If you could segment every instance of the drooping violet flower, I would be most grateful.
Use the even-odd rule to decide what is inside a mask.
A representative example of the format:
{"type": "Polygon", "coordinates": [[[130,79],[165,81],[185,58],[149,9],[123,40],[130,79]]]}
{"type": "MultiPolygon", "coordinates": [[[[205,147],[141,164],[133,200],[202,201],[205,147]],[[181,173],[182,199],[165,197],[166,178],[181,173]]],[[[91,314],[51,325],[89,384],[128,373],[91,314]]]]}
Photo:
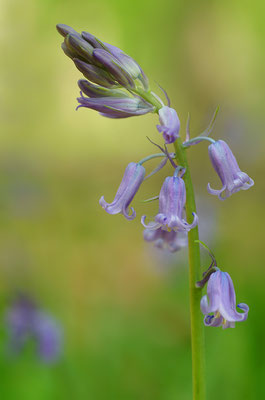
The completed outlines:
{"type": "Polygon", "coordinates": [[[183,219],[184,209],[185,204],[186,200],[186,192],[184,180],[180,177],[174,176],[172,177],[167,177],[164,182],[161,189],[159,196],[159,213],[155,217],[155,222],[150,222],[147,226],[145,223],[146,216],[142,216],[142,223],[144,227],[148,229],[155,230],[163,227],[166,229],[173,229],[174,231],[187,232],[196,226],[198,222],[198,216],[193,212],[194,219],[192,223],[188,225],[188,222],[183,219]]]}
{"type": "Polygon", "coordinates": [[[235,292],[232,280],[228,273],[217,270],[216,272],[212,273],[209,279],[207,289],[207,295],[203,296],[201,300],[201,312],[205,315],[204,322],[205,326],[211,326],[216,327],[221,326],[225,329],[231,327],[232,329],[235,325],[235,322],[238,322],[246,320],[248,316],[249,307],[243,303],[238,304],[237,307],[244,312],[240,313],[236,310],[236,300],[235,292]]]}
{"type": "Polygon", "coordinates": [[[48,314],[40,310],[31,299],[21,294],[6,311],[6,323],[8,334],[8,349],[14,354],[19,354],[29,340],[33,340],[37,346],[37,352],[42,362],[55,362],[61,354],[62,338],[62,333],[59,324],[48,314]]]}
{"type": "Polygon", "coordinates": [[[235,158],[232,152],[227,143],[222,140],[218,140],[210,145],[208,149],[210,159],[215,170],[219,176],[222,182],[223,186],[220,190],[216,190],[212,189],[209,183],[207,188],[209,193],[214,195],[218,195],[219,199],[223,200],[235,193],[241,190],[246,190],[254,185],[254,181],[245,173],[241,171],[235,158]]]}
{"type": "Polygon", "coordinates": [[[138,97],[131,98],[117,97],[98,97],[88,98],[83,96],[81,91],[81,97],[77,98],[79,105],[77,108],[84,107],[92,109],[99,111],[101,115],[111,118],[127,118],[133,116],[137,116],[145,114],[153,111],[154,107],[152,105],[138,97]]]}
{"type": "Polygon", "coordinates": [[[173,253],[177,251],[186,246],[187,246],[187,237],[180,237],[179,233],[175,232],[174,230],[168,231],[161,228],[159,228],[155,230],[149,229],[145,229],[143,233],[144,240],[148,242],[154,242],[154,246],[160,249],[168,250],[173,253]]]}
{"type": "Polygon", "coordinates": [[[163,107],[159,109],[159,118],[161,125],[157,125],[157,128],[160,133],[163,132],[163,136],[165,140],[165,143],[168,144],[175,142],[176,140],[179,136],[180,122],[177,113],[174,109],[167,106],[163,106],[163,107]]]}
{"type": "Polygon", "coordinates": [[[124,215],[129,221],[135,218],[136,214],[135,210],[131,207],[131,215],[129,210],[129,206],[137,192],[140,186],[144,179],[145,173],[145,168],[141,164],[137,163],[131,162],[126,168],[124,175],[113,202],[111,203],[107,203],[104,198],[104,196],[100,197],[99,203],[107,213],[112,214],[116,214],[120,213],[124,215]]]}

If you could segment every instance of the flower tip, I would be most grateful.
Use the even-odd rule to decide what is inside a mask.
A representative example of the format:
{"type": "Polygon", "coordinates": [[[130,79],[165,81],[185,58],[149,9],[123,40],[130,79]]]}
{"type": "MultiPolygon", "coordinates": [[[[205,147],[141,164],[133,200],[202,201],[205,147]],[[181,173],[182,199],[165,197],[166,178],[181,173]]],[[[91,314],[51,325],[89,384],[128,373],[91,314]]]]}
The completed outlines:
{"type": "Polygon", "coordinates": [[[72,34],[80,36],[73,28],[65,24],[56,24],[56,28],[59,34],[60,34],[64,37],[65,37],[69,34],[72,34]]]}

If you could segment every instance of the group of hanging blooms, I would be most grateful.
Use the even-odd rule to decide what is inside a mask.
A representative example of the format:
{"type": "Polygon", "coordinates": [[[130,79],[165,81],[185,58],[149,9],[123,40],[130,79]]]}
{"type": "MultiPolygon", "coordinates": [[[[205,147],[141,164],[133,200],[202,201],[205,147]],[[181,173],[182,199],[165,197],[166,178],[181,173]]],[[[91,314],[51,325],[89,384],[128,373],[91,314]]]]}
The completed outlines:
{"type": "MultiPolygon", "coordinates": [[[[156,247],[167,249],[173,253],[187,244],[187,240],[183,237],[198,224],[198,216],[193,212],[193,221],[189,224],[184,218],[186,195],[186,190],[183,178],[186,170],[181,166],[176,164],[177,154],[168,152],[167,145],[174,143],[179,138],[180,122],[176,111],[170,107],[170,102],[166,93],[162,88],[167,100],[167,106],[150,88],[148,78],[135,60],[116,47],[100,40],[91,34],[86,32],[79,33],[69,26],[62,24],[57,24],[57,30],[65,38],[62,47],[65,54],[72,59],[78,69],[86,79],[79,80],[78,85],[81,90],[77,108],[84,107],[98,111],[102,116],[112,118],[126,118],[151,113],[158,113],[160,123],[157,127],[158,132],[162,133],[165,144],[164,148],[159,146],[161,153],[151,155],[138,162],[131,162],[127,167],[113,202],[107,203],[102,195],[99,203],[108,214],[122,214],[129,220],[135,219],[136,214],[135,210],[129,207],[140,186],[144,180],[164,167],[169,160],[174,169],[173,175],[166,178],[163,184],[159,196],[148,200],[159,199],[159,211],[152,222],[145,223],[146,215],[141,220],[144,227],[144,240],[153,242],[156,247]],[[163,160],[154,171],[146,177],[143,163],[160,156],[163,160]]],[[[207,293],[201,300],[201,310],[205,316],[204,323],[209,326],[233,327],[236,321],[242,321],[247,318],[249,307],[242,303],[237,305],[243,312],[237,311],[235,293],[232,281],[228,273],[220,271],[214,260],[202,279],[197,286],[201,287],[208,282],[207,293]]],[[[200,136],[190,139],[188,122],[186,140],[181,144],[185,149],[204,140],[211,142],[208,149],[211,162],[222,183],[222,188],[218,190],[214,189],[208,183],[208,193],[218,196],[222,200],[241,190],[247,190],[254,184],[253,180],[245,173],[241,171],[235,158],[229,146],[222,140],[216,141],[209,137],[212,130],[217,111],[216,110],[210,125],[200,136]]]]}

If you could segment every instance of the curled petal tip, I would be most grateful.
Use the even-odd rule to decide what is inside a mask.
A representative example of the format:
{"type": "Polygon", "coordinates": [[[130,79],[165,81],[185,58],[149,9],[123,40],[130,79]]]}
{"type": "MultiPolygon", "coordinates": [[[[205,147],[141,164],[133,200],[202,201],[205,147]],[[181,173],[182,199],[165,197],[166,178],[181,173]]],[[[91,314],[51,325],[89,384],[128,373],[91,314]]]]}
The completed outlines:
{"type": "Polygon", "coordinates": [[[210,183],[208,183],[207,188],[208,193],[215,195],[220,195],[226,188],[225,184],[221,189],[212,189],[210,183]]]}
{"type": "Polygon", "coordinates": [[[123,216],[124,215],[126,219],[131,220],[135,219],[136,215],[136,212],[132,206],[130,209],[125,209],[125,207],[122,211],[123,216]]]}
{"type": "Polygon", "coordinates": [[[100,200],[99,198],[99,204],[105,209],[107,205],[106,200],[105,202],[104,196],[101,196],[100,200]]]}

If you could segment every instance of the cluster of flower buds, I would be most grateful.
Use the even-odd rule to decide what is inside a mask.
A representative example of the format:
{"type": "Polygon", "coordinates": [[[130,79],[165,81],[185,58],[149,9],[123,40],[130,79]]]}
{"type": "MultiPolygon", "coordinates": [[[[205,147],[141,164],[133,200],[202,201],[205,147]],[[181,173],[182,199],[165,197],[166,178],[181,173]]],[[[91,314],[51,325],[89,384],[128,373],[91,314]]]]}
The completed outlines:
{"type": "Polygon", "coordinates": [[[79,71],[83,74],[86,79],[79,80],[78,84],[81,91],[81,97],[78,98],[79,107],[86,107],[98,111],[104,116],[112,118],[123,118],[145,114],[150,112],[154,112],[157,107],[161,107],[161,103],[150,93],[148,79],[141,68],[136,61],[117,47],[104,42],[87,32],[78,33],[72,28],[63,24],[57,24],[57,31],[65,38],[62,47],[65,54],[72,59],[79,71]],[[145,93],[148,93],[152,103],[146,99],[145,93]]]}
{"type": "Polygon", "coordinates": [[[173,143],[179,136],[179,132],[180,124],[178,116],[174,109],[164,105],[163,101],[154,93],[150,89],[148,79],[142,69],[136,61],[117,47],[104,42],[88,32],[83,32],[80,34],[70,27],[64,24],[57,24],[57,31],[65,38],[62,47],[65,54],[72,59],[78,70],[83,74],[86,79],[80,79],[78,83],[81,95],[77,99],[79,104],[76,108],[85,107],[98,111],[102,116],[112,118],[125,118],[143,115],[148,113],[159,112],[159,117],[161,125],[157,125],[158,132],[162,132],[166,143],[173,143]]]}
{"type": "Polygon", "coordinates": [[[48,314],[39,309],[31,299],[24,295],[19,295],[7,310],[6,313],[6,323],[8,334],[8,348],[11,353],[15,355],[21,352],[28,342],[32,340],[36,343],[38,356],[41,361],[49,363],[57,361],[61,354],[62,334],[59,324],[48,314]]]}

